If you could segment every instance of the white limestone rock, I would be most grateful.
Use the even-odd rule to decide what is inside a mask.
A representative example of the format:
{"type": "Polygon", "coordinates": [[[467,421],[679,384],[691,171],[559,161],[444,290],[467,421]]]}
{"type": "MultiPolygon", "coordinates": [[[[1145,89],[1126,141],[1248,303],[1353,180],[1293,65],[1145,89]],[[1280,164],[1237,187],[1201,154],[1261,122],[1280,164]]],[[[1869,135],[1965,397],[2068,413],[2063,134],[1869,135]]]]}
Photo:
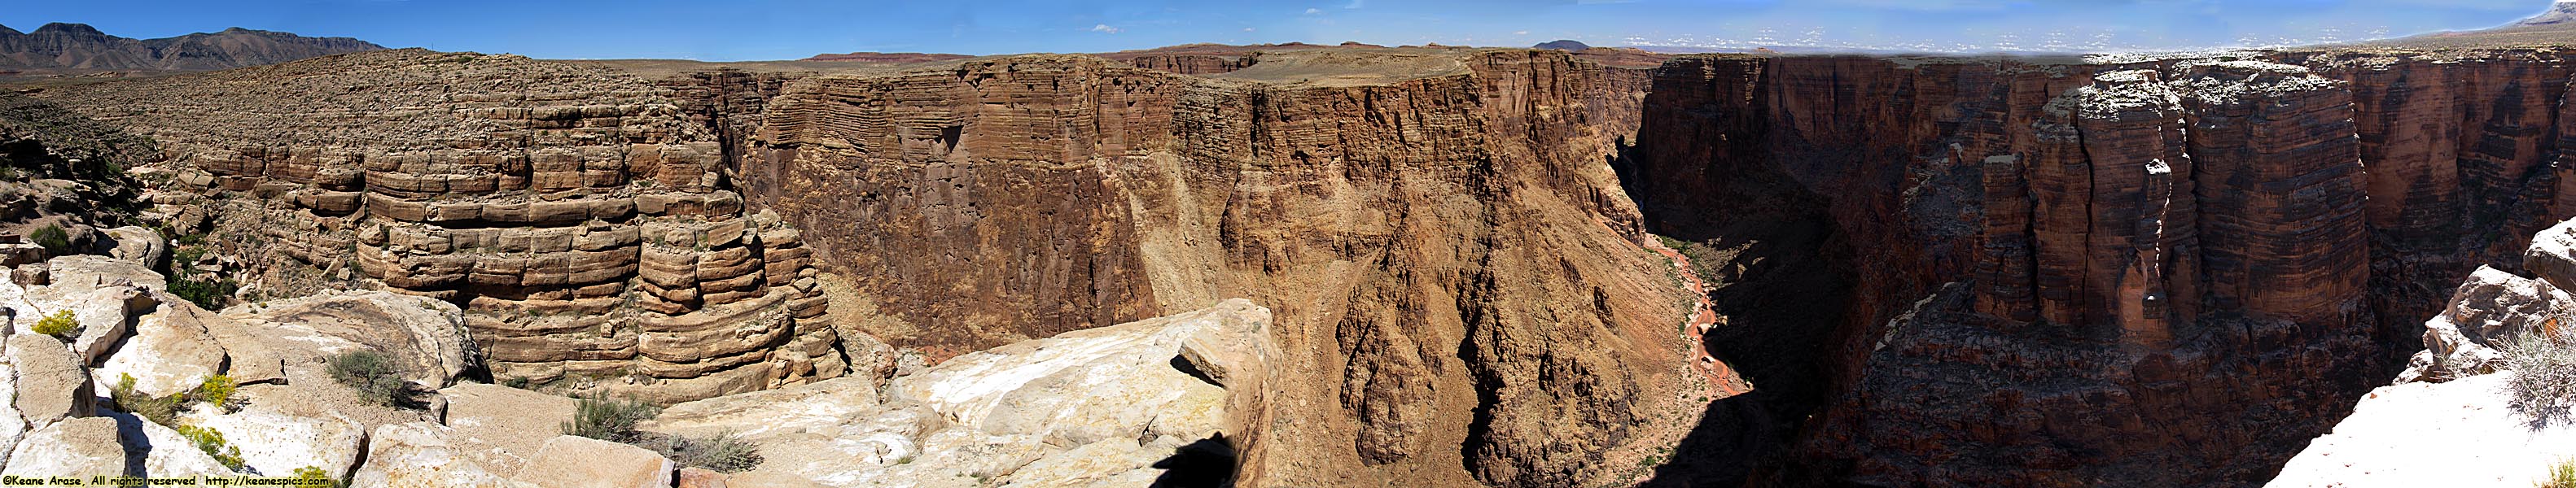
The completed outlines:
{"type": "Polygon", "coordinates": [[[626,444],[569,435],[558,435],[547,441],[531,460],[530,464],[514,476],[515,480],[549,488],[663,488],[672,486],[677,467],[675,463],[652,451],[626,444]]]}
{"type": "Polygon", "coordinates": [[[2361,488],[2386,487],[2530,487],[2544,478],[2549,464],[2576,456],[2576,427],[2561,421],[2538,428],[2508,406],[2509,394],[2503,389],[2514,373],[2508,370],[2440,383],[2408,383],[2378,388],[2358,403],[2351,414],[2285,464],[2279,475],[2266,486],[2281,488],[2326,487],[2361,488]]]}
{"type": "Polygon", "coordinates": [[[450,430],[444,427],[423,422],[378,426],[369,436],[367,461],[350,479],[350,486],[393,488],[438,488],[464,486],[507,488],[535,488],[539,485],[511,480],[495,475],[466,457],[449,443],[450,430]]]}
{"type": "Polygon", "coordinates": [[[260,473],[270,475],[291,475],[296,469],[309,466],[319,468],[335,477],[347,477],[365,452],[366,428],[357,421],[334,410],[324,417],[289,415],[266,405],[255,404],[233,413],[223,413],[200,404],[197,408],[181,417],[183,422],[223,432],[229,444],[238,448],[245,464],[260,473]]]}

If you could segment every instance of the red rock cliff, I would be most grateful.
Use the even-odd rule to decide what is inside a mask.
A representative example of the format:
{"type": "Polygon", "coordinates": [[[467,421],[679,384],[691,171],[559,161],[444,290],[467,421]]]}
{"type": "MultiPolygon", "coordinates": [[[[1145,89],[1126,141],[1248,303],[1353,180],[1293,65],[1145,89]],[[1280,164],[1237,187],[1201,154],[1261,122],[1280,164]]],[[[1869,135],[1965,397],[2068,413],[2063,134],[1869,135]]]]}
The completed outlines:
{"type": "Polygon", "coordinates": [[[1712,332],[1711,348],[1738,362],[1755,384],[1818,383],[1817,389],[1763,398],[1735,423],[1707,422],[1679,456],[1726,457],[1788,446],[1787,461],[1754,468],[1733,461],[1685,458],[1661,472],[1680,479],[1840,480],[1889,485],[2241,484],[2258,482],[2395,366],[2393,352],[2415,349],[2401,330],[2442,304],[2437,290],[2468,272],[2464,264],[2507,258],[2546,217],[2561,215],[2554,135],[2568,76],[2558,53],[2491,51],[2470,53],[2277,53],[2255,58],[2099,60],[1715,56],[1677,59],[1662,68],[1647,102],[1636,157],[1621,167],[1654,232],[1714,243],[1742,243],[1769,263],[1818,261],[1839,286],[1811,286],[1845,309],[1802,316],[1765,315],[1760,301],[1725,302],[1731,288],[1796,285],[1756,261],[1715,292],[1735,331],[1712,332]],[[1799,224],[1827,228],[1826,245],[1762,255],[1760,243],[1792,239],[1799,224]]]}
{"type": "Polygon", "coordinates": [[[853,322],[897,345],[953,352],[1194,308],[1228,297],[1249,297],[1277,312],[1287,378],[1257,430],[1231,438],[1245,452],[1243,479],[1257,485],[1587,485],[1622,474],[1603,459],[1652,449],[1639,425],[1672,412],[1687,362],[1673,332],[1689,310],[1665,259],[1637,245],[1637,214],[1602,162],[1636,125],[1646,72],[1602,67],[1560,53],[1498,51],[1450,55],[1447,73],[1380,83],[1278,84],[1182,76],[1080,56],[1022,56],[888,76],[818,77],[791,82],[767,107],[766,122],[748,150],[749,199],[796,222],[850,291],[834,303],[871,314],[853,322]]]}

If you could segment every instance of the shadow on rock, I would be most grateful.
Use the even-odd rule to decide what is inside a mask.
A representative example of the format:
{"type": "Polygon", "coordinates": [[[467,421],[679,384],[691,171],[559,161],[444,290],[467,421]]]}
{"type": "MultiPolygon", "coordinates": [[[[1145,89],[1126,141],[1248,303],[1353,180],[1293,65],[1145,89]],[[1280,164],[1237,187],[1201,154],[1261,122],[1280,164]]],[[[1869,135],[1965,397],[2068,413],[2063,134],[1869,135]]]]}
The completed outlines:
{"type": "Polygon", "coordinates": [[[1229,486],[1234,475],[1236,456],[1235,451],[1222,433],[1176,448],[1173,455],[1153,463],[1152,467],[1166,471],[1149,486],[1155,488],[1216,488],[1229,486]]]}

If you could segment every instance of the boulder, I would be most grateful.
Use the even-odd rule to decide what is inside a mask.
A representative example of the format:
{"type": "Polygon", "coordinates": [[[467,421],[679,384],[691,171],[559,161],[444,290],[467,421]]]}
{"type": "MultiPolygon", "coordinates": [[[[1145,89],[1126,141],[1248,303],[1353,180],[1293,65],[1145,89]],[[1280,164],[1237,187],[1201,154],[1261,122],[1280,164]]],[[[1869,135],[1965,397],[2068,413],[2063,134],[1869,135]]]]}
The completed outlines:
{"type": "Polygon", "coordinates": [[[88,255],[72,255],[52,258],[45,263],[49,272],[51,286],[62,287],[69,291],[128,284],[147,288],[157,291],[166,291],[166,279],[148,265],[133,261],[104,256],[88,255]]]}
{"type": "Polygon", "coordinates": [[[439,388],[449,384],[460,374],[481,364],[481,349],[467,337],[462,312],[453,304],[428,298],[377,291],[343,291],[285,300],[236,305],[223,310],[224,317],[253,326],[276,327],[296,331],[310,331],[310,335],[285,339],[304,342],[300,346],[325,356],[363,348],[394,355],[406,379],[439,388]]]}
{"type": "Polygon", "coordinates": [[[112,382],[125,375],[136,378],[136,390],[156,397],[181,393],[197,387],[225,366],[226,351],[201,320],[212,314],[193,313],[194,305],[163,307],[135,321],[133,333],[124,345],[111,354],[96,373],[101,382],[112,382]]]}
{"type": "MultiPolygon", "coordinates": [[[[1224,306],[1115,326],[1077,331],[959,356],[918,374],[893,381],[887,390],[898,399],[923,404],[964,427],[994,434],[1038,435],[1057,445],[1077,446],[1108,438],[1135,438],[1156,418],[1172,411],[1222,407],[1190,404],[1199,401],[1223,403],[1223,389],[1173,366],[1185,340],[1219,326],[1239,332],[1254,329],[1249,325],[1220,325],[1256,316],[1266,322],[1268,312],[1241,301],[1224,306]]],[[[1207,425],[1205,435],[1222,427],[1207,425]]],[[[1208,357],[1231,357],[1220,352],[1208,357]]],[[[1240,363],[1215,363],[1243,367],[1240,363]]]]}
{"type": "Polygon", "coordinates": [[[2576,220],[2567,220],[2534,235],[2523,256],[2523,267],[2540,278],[2563,290],[2576,286],[2576,220]]]}
{"type": "Polygon", "coordinates": [[[349,486],[388,488],[438,488],[464,486],[507,488],[535,488],[541,485],[510,480],[493,474],[460,453],[448,441],[452,431],[437,425],[421,422],[379,426],[369,435],[367,461],[350,479],[349,486]]]}
{"type": "Polygon", "coordinates": [[[875,384],[867,378],[843,377],[788,388],[725,396],[677,404],[664,409],[659,416],[640,425],[644,430],[682,435],[703,436],[730,433],[747,436],[758,436],[776,429],[791,429],[807,425],[835,423],[848,416],[874,411],[879,407],[875,384]]]}
{"type": "Polygon", "coordinates": [[[8,337],[6,346],[8,359],[15,372],[13,405],[29,426],[39,428],[70,418],[88,416],[94,409],[97,396],[92,387],[88,372],[81,362],[61,341],[52,337],[34,334],[18,334],[8,337]]]}
{"type": "Polygon", "coordinates": [[[110,252],[111,257],[141,263],[148,266],[159,262],[167,252],[167,243],[155,230],[134,226],[126,226],[107,230],[106,234],[114,241],[114,249],[110,252]]]}
{"type": "MultiPolygon", "coordinates": [[[[2480,267],[2456,289],[2443,313],[2426,323],[2423,339],[2427,349],[2416,354],[2399,378],[2398,382],[2439,381],[2492,372],[2500,367],[2501,348],[2525,334],[2543,332],[2542,327],[2559,327],[2552,324],[2576,324],[2576,298],[2543,280],[2516,276],[2493,268],[2480,267]]],[[[2554,330],[2546,332],[2576,332],[2554,330]]]]}
{"type": "Polygon", "coordinates": [[[626,444],[569,435],[559,435],[546,442],[527,466],[512,479],[550,488],[659,488],[672,486],[675,467],[673,462],[652,451],[626,444]]]}
{"type": "Polygon", "coordinates": [[[45,257],[45,250],[40,245],[21,243],[0,243],[0,266],[14,267],[26,264],[43,262],[45,257]]]}
{"type": "Polygon", "coordinates": [[[120,476],[126,474],[127,453],[119,438],[119,423],[116,419],[101,417],[86,417],[54,423],[30,432],[12,451],[7,469],[8,474],[22,477],[55,476],[81,477],[102,476],[120,476]]]}
{"type": "MultiPolygon", "coordinates": [[[[237,473],[197,446],[191,440],[172,428],[146,420],[132,414],[101,409],[99,418],[112,419],[117,425],[126,464],[130,466],[141,466],[151,476],[231,476],[237,473]]],[[[224,437],[227,448],[238,449],[238,445],[234,443],[236,432],[216,429],[215,434],[224,437]]]]}
{"type": "Polygon", "coordinates": [[[678,470],[675,488],[728,488],[727,476],[723,473],[696,467],[689,467],[678,470]]]}
{"type": "Polygon", "coordinates": [[[731,433],[757,445],[765,462],[752,471],[728,475],[726,486],[805,486],[764,484],[771,480],[797,480],[829,486],[923,485],[1138,486],[1151,484],[1164,472],[1153,464],[1234,428],[1232,405],[1246,397],[1227,390],[1265,383],[1275,350],[1268,337],[1269,312],[1247,301],[1233,300],[1205,310],[1108,327],[1083,330],[964,355],[890,380],[880,400],[875,378],[859,376],[837,378],[784,389],[679,403],[638,428],[672,435],[705,436],[731,433]],[[1221,370],[1227,387],[1188,370],[1221,370]]]}
{"type": "Polygon", "coordinates": [[[551,440],[560,433],[560,426],[574,418],[578,403],[576,399],[503,386],[479,383],[461,383],[439,391],[448,406],[444,424],[457,434],[454,442],[480,464],[495,473],[508,476],[518,472],[551,440]]]}
{"type": "Polygon", "coordinates": [[[46,317],[68,310],[79,324],[78,333],[72,340],[71,348],[80,354],[84,365],[100,362],[109,351],[129,333],[133,315],[153,308],[157,303],[145,288],[128,285],[113,285],[92,287],[59,284],[26,291],[25,301],[7,305],[14,317],[14,334],[34,334],[34,328],[46,317]]]}
{"type": "Polygon", "coordinates": [[[230,444],[240,449],[240,455],[247,466],[261,473],[283,475],[303,467],[317,467],[336,478],[349,476],[365,449],[367,430],[359,422],[335,410],[319,417],[288,414],[262,403],[249,406],[239,412],[225,413],[201,405],[196,409],[182,416],[184,422],[222,432],[230,444]]]}

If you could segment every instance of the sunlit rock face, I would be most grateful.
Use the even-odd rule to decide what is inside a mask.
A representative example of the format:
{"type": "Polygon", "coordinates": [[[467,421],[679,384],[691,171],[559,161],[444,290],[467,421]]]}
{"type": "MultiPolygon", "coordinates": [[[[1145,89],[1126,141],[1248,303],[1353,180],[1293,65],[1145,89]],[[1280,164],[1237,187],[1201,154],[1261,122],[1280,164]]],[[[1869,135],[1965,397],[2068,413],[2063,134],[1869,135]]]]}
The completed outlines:
{"type": "Polygon", "coordinates": [[[1202,310],[1119,325],[1081,330],[963,355],[934,367],[894,378],[879,399],[877,386],[862,378],[842,378],[791,388],[677,404],[644,427],[650,431],[696,436],[731,432],[758,444],[765,463],[753,473],[732,476],[784,475],[832,486],[1140,486],[1192,476],[1229,477],[1245,430],[1268,417],[1261,407],[1281,352],[1272,344],[1270,312],[1239,298],[1202,310]]]}

